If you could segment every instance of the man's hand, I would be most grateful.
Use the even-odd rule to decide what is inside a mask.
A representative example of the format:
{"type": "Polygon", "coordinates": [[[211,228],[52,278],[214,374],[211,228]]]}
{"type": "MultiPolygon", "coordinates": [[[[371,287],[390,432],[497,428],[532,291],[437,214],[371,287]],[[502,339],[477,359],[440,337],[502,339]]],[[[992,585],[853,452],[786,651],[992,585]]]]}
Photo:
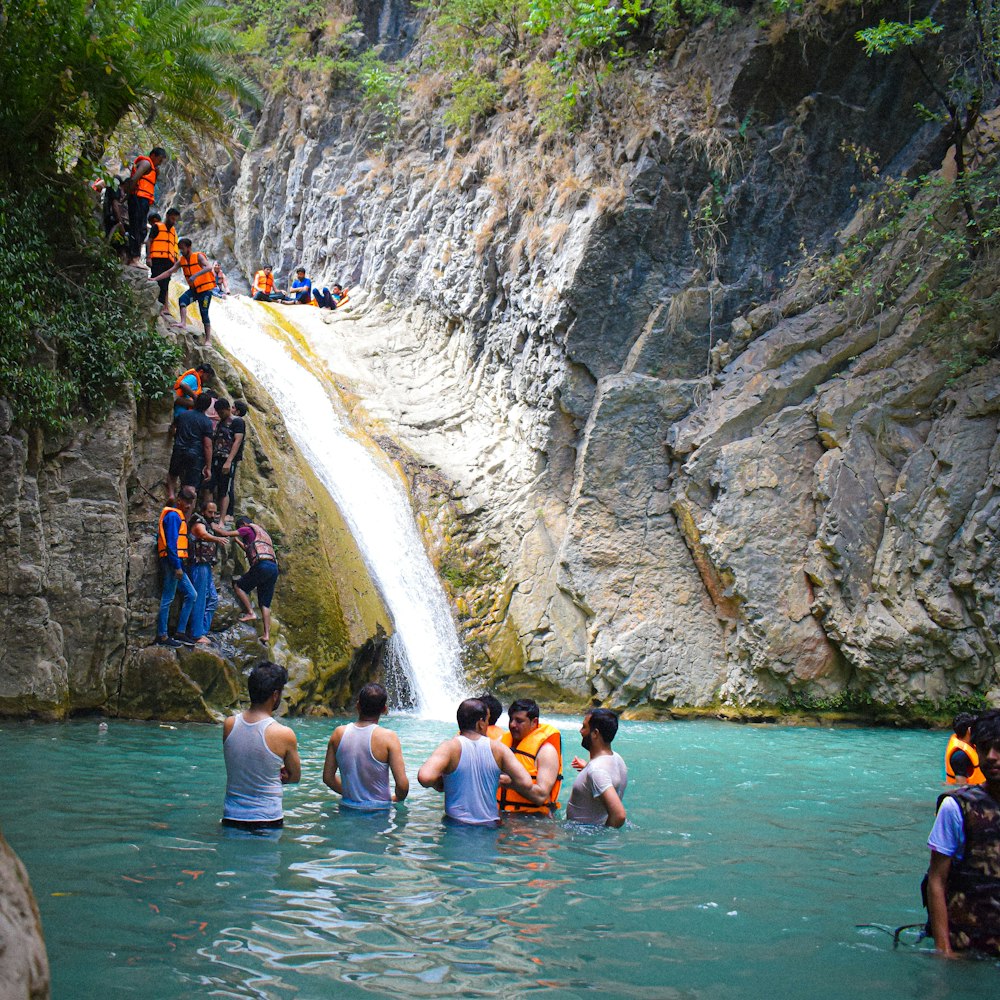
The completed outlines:
{"type": "Polygon", "coordinates": [[[282,766],[280,770],[280,779],[282,784],[289,783],[290,778],[290,774],[286,766],[282,766]]]}
{"type": "Polygon", "coordinates": [[[506,774],[502,773],[499,778],[499,786],[507,788],[511,787],[511,781],[510,777],[506,774]]]}
{"type": "Polygon", "coordinates": [[[207,480],[207,479],[211,478],[209,465],[204,465],[202,471],[202,476],[203,480],[207,480]]]}
{"type": "Polygon", "coordinates": [[[575,756],[572,761],[571,765],[575,770],[580,771],[586,766],[587,762],[579,757],[575,756]]]}

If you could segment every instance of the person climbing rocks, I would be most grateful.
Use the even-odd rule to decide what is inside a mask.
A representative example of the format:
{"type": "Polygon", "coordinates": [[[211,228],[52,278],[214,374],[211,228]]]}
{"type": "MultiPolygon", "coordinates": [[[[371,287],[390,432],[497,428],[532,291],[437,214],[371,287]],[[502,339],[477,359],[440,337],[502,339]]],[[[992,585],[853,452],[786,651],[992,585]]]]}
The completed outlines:
{"type": "Polygon", "coordinates": [[[222,471],[228,482],[226,494],[216,497],[220,507],[222,521],[226,522],[235,509],[235,483],[238,466],[242,459],[246,440],[246,416],[248,408],[246,401],[238,400],[233,403],[234,415],[230,418],[229,427],[233,436],[233,440],[227,461],[223,463],[222,471]],[[229,465],[228,473],[224,466],[229,465]]]}
{"type": "MultiPolygon", "coordinates": [[[[163,221],[158,213],[150,213],[149,217],[150,225],[149,236],[146,246],[146,257],[150,270],[150,276],[155,279],[172,266],[180,257],[176,227],[181,214],[177,208],[169,208],[163,221]]],[[[169,278],[158,281],[159,293],[158,298],[161,308],[160,316],[171,318],[168,304],[169,278]]]]}
{"type": "Polygon", "coordinates": [[[985,778],[979,766],[979,760],[975,748],[970,744],[971,736],[971,727],[976,717],[970,713],[960,712],[953,719],[953,733],[948,742],[944,756],[944,767],[946,784],[952,785],[981,784],[985,782],[985,778]]]}
{"type": "Polygon", "coordinates": [[[215,278],[216,284],[212,291],[213,296],[219,298],[224,298],[230,296],[230,291],[227,278],[222,269],[219,261],[215,261],[213,265],[213,277],[215,278]]]}
{"type": "Polygon", "coordinates": [[[408,794],[409,786],[399,737],[395,732],[379,725],[379,719],[388,712],[386,689],[380,684],[370,683],[361,688],[357,698],[357,722],[337,727],[329,739],[323,771],[323,781],[330,789],[342,796],[341,807],[362,810],[386,809],[394,802],[402,802],[408,794]],[[390,792],[389,781],[390,771],[393,777],[394,794],[390,792]]]}
{"type": "Polygon", "coordinates": [[[174,384],[174,416],[175,420],[180,413],[192,408],[195,400],[207,386],[209,381],[214,378],[215,374],[213,366],[207,363],[200,363],[194,368],[187,370],[178,377],[174,384]]]}
{"type": "Polygon", "coordinates": [[[288,679],[287,669],[267,660],[255,664],[249,675],[247,685],[251,708],[224,720],[222,736],[227,778],[222,825],[256,833],[283,825],[283,784],[300,782],[301,764],[294,731],[273,719],[288,679]]]}
{"type": "Polygon", "coordinates": [[[245,426],[242,420],[237,417],[238,423],[235,428],[230,401],[223,399],[216,399],[215,406],[219,419],[213,437],[213,460],[211,482],[211,487],[216,503],[221,506],[224,519],[228,506],[234,458],[237,450],[241,446],[245,430],[238,429],[245,426]]]}
{"type": "Polygon", "coordinates": [[[296,269],[296,278],[289,288],[289,294],[296,304],[310,305],[312,300],[312,282],[306,275],[306,270],[303,266],[296,269]]]}
{"type": "Polygon", "coordinates": [[[273,276],[273,270],[270,265],[266,265],[257,272],[253,280],[251,291],[253,300],[258,301],[278,303],[285,303],[291,301],[283,290],[275,289],[275,282],[273,276]]]}
{"type": "Polygon", "coordinates": [[[256,589],[264,631],[259,641],[266,646],[270,639],[271,620],[270,607],[279,573],[279,568],[273,543],[267,532],[260,525],[253,523],[246,515],[236,519],[236,532],[227,532],[228,537],[236,537],[242,545],[249,564],[248,571],[233,583],[234,594],[246,612],[240,619],[241,623],[255,621],[257,617],[250,603],[249,593],[256,589]]]}
{"type": "Polygon", "coordinates": [[[181,588],[187,599],[195,599],[196,593],[191,581],[183,570],[188,556],[187,521],[196,499],[194,487],[184,486],[175,502],[168,502],[161,512],[158,527],[158,556],[163,578],[162,589],[157,625],[157,645],[177,648],[183,644],[168,635],[169,612],[178,588],[181,588]]]}
{"type": "Polygon", "coordinates": [[[627,767],[620,755],[610,748],[619,726],[617,714],[609,709],[595,708],[585,715],[580,731],[581,745],[590,753],[588,762],[574,756],[572,767],[579,772],[574,782],[566,811],[567,820],[583,824],[616,827],[624,826],[627,816],[623,803],[628,777],[627,767]]]}
{"type": "Polygon", "coordinates": [[[192,302],[197,301],[204,330],[204,345],[210,344],[211,332],[209,316],[209,308],[212,298],[212,291],[215,287],[215,280],[212,267],[204,253],[193,251],[192,240],[182,237],[178,242],[180,257],[169,269],[161,273],[158,280],[162,281],[168,279],[178,268],[182,269],[189,287],[178,300],[181,327],[187,327],[187,308],[192,302]]]}
{"type": "Polygon", "coordinates": [[[175,419],[175,434],[167,478],[167,489],[168,499],[172,500],[175,495],[178,479],[184,487],[189,486],[197,491],[210,477],[212,464],[213,430],[211,422],[205,412],[211,404],[212,398],[207,392],[203,392],[195,398],[193,409],[182,411],[175,419]]]}
{"type": "Polygon", "coordinates": [[[549,815],[559,808],[558,798],[562,779],[561,734],[555,727],[539,722],[539,707],[532,699],[521,699],[512,703],[508,709],[509,733],[503,734],[502,742],[511,749],[527,769],[542,797],[540,805],[534,797],[526,798],[502,781],[498,793],[498,804],[501,812],[535,813],[549,815]]]}
{"type": "Polygon", "coordinates": [[[212,615],[217,605],[217,592],[213,577],[213,568],[218,560],[218,547],[228,545],[229,537],[213,534],[211,525],[217,513],[215,503],[208,502],[201,513],[196,511],[191,514],[188,523],[188,554],[185,568],[195,591],[194,597],[186,596],[178,619],[176,638],[185,643],[193,645],[210,645],[207,635],[212,615]],[[207,611],[210,597],[215,596],[211,614],[207,611]]]}
{"type": "Polygon", "coordinates": [[[419,769],[418,781],[421,785],[444,793],[446,819],[456,824],[492,827],[498,826],[501,820],[497,810],[497,787],[502,774],[508,779],[509,786],[526,800],[542,806],[546,795],[533,783],[530,775],[508,746],[487,736],[488,710],[480,699],[466,699],[458,707],[456,715],[460,735],[442,742],[419,769]]]}
{"type": "Polygon", "coordinates": [[[979,716],[971,725],[971,744],[978,756],[985,783],[959,787],[939,797],[937,815],[928,840],[931,857],[926,882],[926,902],[929,916],[928,929],[940,954],[950,959],[969,951],[1000,957],[1000,779],[1000,709],[993,709],[979,716]]]}
{"type": "Polygon", "coordinates": [[[154,147],[148,155],[137,156],[133,163],[129,178],[122,185],[122,189],[127,196],[128,218],[128,258],[126,262],[128,266],[141,266],[140,261],[142,246],[146,242],[148,213],[154,200],[158,168],[167,158],[166,151],[160,147],[154,147]]]}

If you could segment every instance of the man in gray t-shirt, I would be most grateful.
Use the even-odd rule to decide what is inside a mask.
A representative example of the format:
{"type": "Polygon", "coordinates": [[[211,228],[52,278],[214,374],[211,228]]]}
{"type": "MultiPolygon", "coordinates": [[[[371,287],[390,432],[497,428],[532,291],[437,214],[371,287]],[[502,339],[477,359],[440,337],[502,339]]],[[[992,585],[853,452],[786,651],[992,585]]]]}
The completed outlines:
{"type": "Polygon", "coordinates": [[[610,745],[618,730],[618,716],[610,709],[596,708],[586,715],[580,730],[582,747],[589,751],[590,759],[588,763],[576,756],[571,765],[580,772],[574,782],[566,812],[567,820],[585,824],[621,827],[626,822],[626,812],[622,803],[627,784],[627,767],[621,756],[612,750],[610,745]]]}

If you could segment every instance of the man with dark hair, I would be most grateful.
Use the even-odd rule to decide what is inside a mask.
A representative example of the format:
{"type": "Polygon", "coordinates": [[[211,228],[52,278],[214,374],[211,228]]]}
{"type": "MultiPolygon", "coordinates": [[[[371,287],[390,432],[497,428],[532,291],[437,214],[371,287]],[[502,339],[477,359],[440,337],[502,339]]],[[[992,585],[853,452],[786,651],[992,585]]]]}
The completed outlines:
{"type": "Polygon", "coordinates": [[[195,588],[184,571],[188,550],[187,520],[196,500],[194,487],[184,486],[175,506],[172,499],[162,511],[159,519],[157,551],[163,578],[161,599],[157,624],[157,644],[175,648],[183,643],[168,636],[168,625],[170,609],[179,585],[183,590],[186,600],[194,600],[196,596],[195,588]]]}
{"type": "Polygon", "coordinates": [[[545,795],[532,783],[530,775],[508,747],[486,736],[488,714],[486,706],[478,699],[467,699],[460,704],[457,711],[459,735],[443,742],[420,768],[418,778],[420,785],[445,793],[445,818],[458,824],[480,826],[497,826],[500,822],[496,803],[497,789],[501,774],[507,777],[512,788],[527,801],[543,804],[545,795]]]}
{"type": "Polygon", "coordinates": [[[274,545],[268,533],[259,525],[254,523],[246,516],[237,517],[235,532],[227,532],[228,536],[238,538],[243,547],[249,564],[248,571],[233,583],[234,593],[246,612],[239,621],[249,622],[257,619],[250,603],[249,593],[256,589],[263,622],[263,634],[260,640],[265,646],[269,642],[271,622],[270,607],[279,571],[274,545]]]}
{"type": "Polygon", "coordinates": [[[193,407],[194,400],[203,392],[206,385],[215,375],[213,366],[207,363],[200,363],[195,367],[184,372],[174,382],[174,408],[173,413],[175,418],[182,412],[193,407]]]}
{"type": "Polygon", "coordinates": [[[524,797],[501,779],[498,795],[498,802],[501,812],[535,813],[549,815],[560,807],[558,798],[562,780],[561,734],[554,726],[539,723],[539,707],[532,699],[518,699],[508,709],[509,732],[502,736],[503,743],[511,748],[525,767],[542,794],[541,802],[536,802],[533,797],[524,797]]]}
{"type": "Polygon", "coordinates": [[[399,737],[396,733],[379,725],[379,719],[388,712],[386,690],[381,684],[371,683],[362,687],[357,699],[358,722],[336,727],[329,740],[323,772],[323,782],[342,797],[341,806],[364,811],[382,809],[406,798],[409,788],[399,737]],[[389,772],[393,777],[395,794],[389,794],[389,772]]]}
{"type": "Polygon", "coordinates": [[[272,719],[289,676],[285,668],[267,660],[257,663],[248,676],[249,710],[230,717],[224,722],[222,735],[227,781],[222,823],[227,826],[256,831],[283,826],[282,786],[287,783],[297,783],[302,775],[295,732],[272,719]]]}
{"type": "Polygon", "coordinates": [[[622,801],[627,786],[628,774],[624,760],[610,747],[618,729],[618,717],[613,711],[602,708],[594,708],[585,717],[580,731],[582,747],[589,752],[589,762],[575,756],[571,764],[579,773],[573,784],[566,814],[568,820],[584,824],[620,827],[626,822],[626,813],[622,801]]]}
{"type": "Polygon", "coordinates": [[[146,241],[148,213],[155,197],[155,188],[157,177],[157,169],[166,158],[166,151],[160,147],[154,147],[147,156],[140,155],[134,160],[129,178],[122,183],[122,190],[127,194],[128,216],[128,265],[138,265],[142,246],[146,241]]]}
{"type": "MultiPolygon", "coordinates": [[[[149,218],[150,224],[146,252],[146,256],[151,278],[157,278],[170,268],[180,257],[176,227],[181,214],[177,208],[169,208],[162,222],[158,213],[150,213],[149,218]]],[[[159,280],[159,291],[158,298],[161,308],[161,316],[168,319],[170,315],[168,302],[169,278],[159,280]]]]}
{"type": "Polygon", "coordinates": [[[213,296],[212,292],[216,285],[213,267],[204,253],[194,251],[192,241],[185,237],[178,241],[179,259],[171,266],[156,277],[148,280],[165,281],[177,270],[181,268],[189,287],[178,300],[180,325],[186,328],[187,318],[187,309],[193,302],[197,302],[204,329],[204,338],[203,345],[209,345],[211,334],[209,310],[213,296]]]}
{"type": "Polygon", "coordinates": [[[168,499],[174,498],[178,478],[182,485],[197,488],[210,477],[212,463],[213,431],[212,423],[206,412],[213,402],[212,396],[205,391],[195,398],[193,408],[182,412],[175,417],[175,434],[167,478],[168,499]]]}
{"type": "Polygon", "coordinates": [[[310,279],[306,275],[306,270],[303,266],[296,269],[296,277],[289,288],[289,294],[295,303],[309,305],[312,299],[312,284],[310,279]]]}
{"type": "Polygon", "coordinates": [[[975,749],[970,745],[971,727],[975,720],[975,716],[966,712],[960,712],[953,719],[953,733],[948,742],[944,757],[944,767],[947,785],[981,784],[986,781],[979,767],[979,761],[975,749]]]}
{"type": "Polygon", "coordinates": [[[490,694],[481,695],[478,700],[482,701],[487,708],[488,714],[487,736],[491,739],[502,739],[504,733],[497,724],[500,717],[503,713],[503,707],[500,701],[494,696],[490,694]]]}
{"type": "Polygon", "coordinates": [[[226,495],[219,498],[221,517],[224,522],[232,515],[235,508],[235,482],[237,469],[242,458],[246,440],[246,416],[248,407],[245,401],[237,400],[232,404],[236,415],[231,417],[229,426],[233,434],[233,440],[229,458],[223,465],[223,473],[227,474],[228,484],[228,490],[226,495]],[[228,474],[226,469],[229,465],[228,474]]]}
{"type": "Polygon", "coordinates": [[[213,569],[218,560],[218,548],[228,543],[228,539],[212,533],[217,514],[216,505],[210,501],[203,505],[203,513],[193,512],[190,517],[188,527],[188,557],[186,571],[196,591],[196,599],[186,598],[177,623],[177,637],[186,643],[194,645],[208,645],[210,641],[207,636],[218,601],[213,576],[213,569]]]}
{"type": "Polygon", "coordinates": [[[931,856],[926,885],[926,899],[929,916],[928,928],[940,953],[947,957],[955,957],[956,952],[971,950],[1000,957],[1000,710],[994,709],[978,717],[971,727],[971,737],[986,783],[960,787],[939,797],[937,816],[928,840],[931,856]]]}

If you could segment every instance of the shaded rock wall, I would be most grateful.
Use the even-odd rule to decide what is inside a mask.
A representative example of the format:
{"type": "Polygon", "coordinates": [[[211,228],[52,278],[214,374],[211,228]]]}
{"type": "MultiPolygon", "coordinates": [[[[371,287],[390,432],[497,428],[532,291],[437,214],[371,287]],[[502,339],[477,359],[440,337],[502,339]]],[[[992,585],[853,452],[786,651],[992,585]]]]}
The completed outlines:
{"type": "MultiPolygon", "coordinates": [[[[836,243],[866,182],[854,151],[862,148],[881,172],[924,171],[944,158],[942,137],[913,111],[927,87],[907,60],[866,60],[854,38],[857,12],[845,11],[822,26],[791,18],[783,30],[701,30],[676,48],[669,69],[636,77],[649,103],[626,130],[578,136],[571,150],[539,143],[522,107],[505,107],[471,143],[454,142],[422,118],[378,154],[368,150],[351,96],[314,90],[307,79],[266,105],[234,193],[235,251],[248,272],[266,257],[285,271],[302,261],[316,279],[359,284],[369,293],[333,324],[340,356],[373,420],[452,483],[465,536],[504,571],[453,580],[456,605],[491,670],[582,701],[594,695],[620,706],[680,707],[827,698],[852,690],[888,705],[972,694],[995,685],[992,583],[988,555],[994,422],[989,367],[948,380],[939,345],[942,315],[921,309],[917,283],[890,308],[855,312],[783,290],[791,261],[836,243]],[[955,472],[954,447],[975,457],[955,472]]],[[[434,550],[448,551],[448,519],[426,525],[434,550]]]]}
{"type": "Polygon", "coordinates": [[[50,996],[48,963],[38,909],[24,866],[0,833],[0,1000],[46,1000],[50,996]]]}

